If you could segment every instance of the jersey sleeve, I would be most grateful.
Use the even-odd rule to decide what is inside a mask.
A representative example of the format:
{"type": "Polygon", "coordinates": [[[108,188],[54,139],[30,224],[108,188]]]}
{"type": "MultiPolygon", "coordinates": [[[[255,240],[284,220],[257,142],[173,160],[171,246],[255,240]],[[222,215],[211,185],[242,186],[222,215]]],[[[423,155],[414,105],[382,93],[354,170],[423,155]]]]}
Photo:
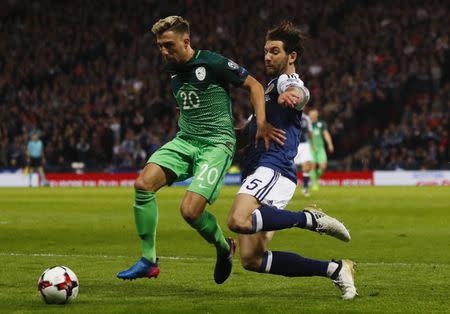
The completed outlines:
{"type": "Polygon", "coordinates": [[[237,63],[218,54],[214,54],[214,61],[210,64],[217,77],[226,82],[230,83],[234,86],[237,87],[241,86],[249,75],[248,71],[243,67],[239,66],[237,63]]]}
{"type": "Polygon", "coordinates": [[[310,93],[309,91],[304,84],[304,82],[299,78],[298,74],[294,73],[294,74],[287,75],[289,74],[283,74],[278,78],[277,87],[278,94],[281,94],[285,92],[288,88],[293,87],[297,87],[303,92],[304,96],[304,101],[300,104],[298,106],[297,110],[302,110],[303,108],[308,102],[310,98],[310,93]]]}
{"type": "Polygon", "coordinates": [[[277,84],[277,90],[279,94],[280,94],[284,92],[290,87],[296,87],[302,89],[306,89],[305,85],[304,87],[304,82],[299,78],[298,74],[294,73],[294,74],[287,75],[289,74],[283,74],[279,76],[277,84]]]}

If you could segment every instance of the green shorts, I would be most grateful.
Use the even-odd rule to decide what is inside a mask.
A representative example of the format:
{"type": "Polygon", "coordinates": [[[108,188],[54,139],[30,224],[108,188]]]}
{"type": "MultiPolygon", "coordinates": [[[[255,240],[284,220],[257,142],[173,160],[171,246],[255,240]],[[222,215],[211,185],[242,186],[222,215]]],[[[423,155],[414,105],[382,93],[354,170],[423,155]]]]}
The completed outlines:
{"type": "Polygon", "coordinates": [[[183,181],[193,176],[193,178],[188,190],[204,196],[210,205],[217,199],[223,184],[224,177],[231,164],[233,156],[221,148],[210,144],[201,143],[195,140],[183,139],[177,137],[164,145],[151,155],[147,163],[154,163],[170,170],[176,175],[176,182],[183,181]]]}
{"type": "Polygon", "coordinates": [[[324,148],[320,148],[322,149],[318,149],[315,151],[311,149],[312,153],[313,162],[316,164],[328,163],[327,162],[327,156],[326,152],[324,148]]]}

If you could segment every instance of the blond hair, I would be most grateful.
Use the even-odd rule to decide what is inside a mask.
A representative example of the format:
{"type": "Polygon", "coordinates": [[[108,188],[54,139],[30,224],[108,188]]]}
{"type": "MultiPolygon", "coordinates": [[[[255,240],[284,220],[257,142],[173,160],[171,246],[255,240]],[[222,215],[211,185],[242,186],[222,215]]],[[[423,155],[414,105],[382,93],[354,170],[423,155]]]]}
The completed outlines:
{"type": "Polygon", "coordinates": [[[168,16],[168,17],[161,19],[153,25],[152,29],[151,30],[153,34],[157,36],[161,36],[164,32],[168,31],[172,31],[176,33],[182,34],[185,33],[189,35],[190,33],[190,27],[189,22],[180,16],[168,16]]]}

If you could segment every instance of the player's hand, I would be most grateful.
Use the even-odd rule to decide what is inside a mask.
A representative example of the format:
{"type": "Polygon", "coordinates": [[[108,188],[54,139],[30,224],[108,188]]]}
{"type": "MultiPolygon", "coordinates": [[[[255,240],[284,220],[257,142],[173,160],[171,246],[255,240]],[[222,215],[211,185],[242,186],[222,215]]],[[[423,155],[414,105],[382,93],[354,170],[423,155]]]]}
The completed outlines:
{"type": "Polygon", "coordinates": [[[270,123],[266,122],[264,124],[258,125],[256,134],[255,143],[255,147],[256,147],[260,139],[264,140],[264,143],[266,151],[268,151],[270,146],[270,140],[271,140],[282,146],[284,145],[284,141],[286,140],[285,131],[281,129],[274,128],[270,123]]]}
{"type": "Polygon", "coordinates": [[[334,151],[334,146],[333,145],[329,145],[328,147],[328,151],[331,153],[335,152],[334,151]]]}
{"type": "Polygon", "coordinates": [[[278,100],[278,104],[282,105],[287,107],[294,108],[300,100],[300,96],[298,91],[294,90],[289,90],[279,95],[278,100]]]}

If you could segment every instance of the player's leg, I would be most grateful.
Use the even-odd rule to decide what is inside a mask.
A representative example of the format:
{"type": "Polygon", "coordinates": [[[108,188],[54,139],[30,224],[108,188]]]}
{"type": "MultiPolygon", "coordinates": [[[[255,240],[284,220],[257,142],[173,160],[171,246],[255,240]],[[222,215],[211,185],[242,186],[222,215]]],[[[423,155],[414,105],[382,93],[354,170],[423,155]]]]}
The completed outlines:
{"type": "Polygon", "coordinates": [[[235,252],[236,245],[233,239],[229,238],[225,238],[215,216],[210,212],[206,210],[207,201],[205,197],[192,191],[187,191],[181,205],[181,213],[184,219],[209,243],[214,245],[216,249],[217,257],[214,273],[215,282],[219,284],[223,283],[230,275],[232,267],[232,258],[235,252]]]}
{"type": "Polygon", "coordinates": [[[217,198],[222,187],[224,178],[227,171],[231,164],[232,157],[222,149],[217,147],[207,146],[201,148],[193,166],[193,179],[186,193],[181,206],[181,213],[184,219],[194,228],[199,232],[202,237],[210,243],[214,244],[219,254],[227,253],[231,250],[228,243],[225,239],[214,215],[205,209],[207,204],[212,204],[217,198]]]}
{"type": "Polygon", "coordinates": [[[313,217],[309,212],[299,211],[291,211],[283,210],[272,205],[267,205],[271,202],[263,202],[270,193],[279,195],[278,197],[285,197],[285,205],[290,200],[295,190],[295,184],[286,178],[281,179],[279,174],[271,169],[263,167],[259,167],[253,174],[247,177],[237,195],[231,209],[228,220],[228,227],[233,231],[242,234],[251,234],[263,231],[274,231],[293,227],[306,228],[312,229],[313,225],[313,217]]]}
{"type": "Polygon", "coordinates": [[[261,232],[254,234],[240,234],[239,237],[240,259],[242,267],[248,271],[261,272],[261,267],[265,254],[268,249],[268,245],[272,238],[273,238],[274,232],[261,232]]]}
{"type": "Polygon", "coordinates": [[[323,174],[327,166],[327,157],[325,149],[320,149],[317,154],[316,174],[317,178],[317,184],[319,187],[320,179],[320,178],[323,174]]]}
{"type": "Polygon", "coordinates": [[[185,157],[190,155],[192,149],[183,141],[175,138],[154,153],[149,159],[147,164],[135,182],[135,199],[133,207],[137,232],[141,240],[142,254],[142,258],[133,266],[128,270],[120,272],[117,276],[122,279],[133,279],[143,277],[156,277],[159,273],[157,262],[155,245],[156,241],[156,231],[158,220],[158,208],[156,200],[156,192],[165,185],[177,179],[185,179],[189,167],[189,163],[185,157]]]}
{"type": "Polygon", "coordinates": [[[229,214],[228,223],[228,227],[233,231],[242,234],[251,234],[263,231],[274,231],[289,228],[296,226],[301,228],[312,227],[312,216],[301,211],[297,212],[282,210],[265,201],[271,193],[277,195],[277,199],[283,198],[285,205],[291,199],[295,191],[296,185],[291,181],[281,176],[278,172],[266,167],[258,167],[255,171],[245,179],[235,199],[229,214]]]}
{"type": "Polygon", "coordinates": [[[302,189],[302,193],[307,197],[309,196],[309,190],[308,192],[310,177],[311,165],[312,157],[309,143],[300,143],[298,149],[298,153],[294,162],[297,164],[301,164],[302,175],[303,179],[302,189]]]}
{"type": "Polygon", "coordinates": [[[323,174],[325,171],[327,167],[327,163],[325,162],[321,162],[319,165],[317,173],[319,180],[320,178],[323,174]]]}
{"type": "MultiPolygon", "coordinates": [[[[268,250],[268,243],[273,238],[274,231],[263,231],[255,234],[247,235],[240,235],[239,239],[240,243],[240,251],[241,263],[246,270],[264,273],[268,273],[290,277],[320,276],[331,278],[336,285],[342,290],[342,299],[351,299],[355,297],[356,291],[353,275],[354,271],[352,262],[347,260],[339,261],[324,261],[306,258],[295,253],[282,251],[272,251],[268,250]]],[[[283,208],[291,198],[293,193],[288,191],[293,189],[286,184],[279,184],[286,189],[275,190],[265,198],[261,202],[274,204],[280,208],[283,208]]],[[[256,203],[251,201],[251,195],[247,195],[246,202],[249,208],[254,207],[256,203]]],[[[284,210],[278,210],[279,214],[284,210]]]]}
{"type": "Polygon", "coordinates": [[[36,171],[34,167],[31,164],[28,169],[28,177],[29,187],[32,187],[32,181],[33,175],[36,171]]]}
{"type": "Polygon", "coordinates": [[[152,262],[156,262],[155,242],[158,219],[158,209],[155,195],[157,191],[168,183],[170,174],[165,169],[158,165],[153,163],[148,163],[135,182],[134,186],[135,190],[134,212],[137,231],[142,241],[142,253],[145,258],[152,262]]]}
{"type": "Polygon", "coordinates": [[[39,166],[38,171],[43,186],[48,186],[48,182],[47,182],[43,166],[41,166],[43,165],[39,166]]]}
{"type": "Polygon", "coordinates": [[[231,230],[242,234],[250,234],[262,231],[273,231],[295,227],[302,228],[330,235],[344,241],[350,241],[350,234],[343,224],[336,219],[327,215],[321,211],[313,207],[308,207],[301,211],[282,210],[292,197],[295,191],[296,185],[288,179],[282,176],[277,172],[265,167],[258,167],[254,173],[247,177],[240,189],[236,197],[229,215],[228,225],[231,230]],[[272,200],[277,200],[277,203],[266,202],[265,199],[272,200]]]}
{"type": "MultiPolygon", "coordinates": [[[[255,229],[262,226],[256,226],[263,221],[256,218],[256,213],[269,211],[268,215],[265,215],[268,223],[270,219],[266,216],[270,216],[274,220],[280,219],[284,220],[288,217],[276,217],[276,214],[283,212],[282,210],[272,211],[273,207],[267,205],[267,203],[274,203],[282,208],[291,199],[295,189],[295,185],[292,181],[283,187],[281,182],[277,183],[277,176],[275,172],[268,168],[260,167],[251,175],[246,178],[235,200],[229,215],[228,224],[229,228],[234,231],[240,233],[253,233],[255,229]],[[278,201],[266,198],[271,193],[270,189],[278,197],[278,201]]],[[[240,244],[241,263],[246,270],[258,272],[270,272],[270,268],[272,264],[272,253],[267,250],[267,245],[273,236],[274,232],[266,231],[253,234],[241,234],[239,238],[240,244]]],[[[288,212],[290,219],[300,220],[303,225],[305,220],[304,215],[288,212]]]]}
{"type": "Polygon", "coordinates": [[[268,242],[272,239],[274,232],[258,232],[260,233],[249,235],[239,235],[241,265],[247,270],[262,273],[267,273],[289,277],[305,277],[318,276],[330,278],[333,282],[342,291],[342,298],[346,300],[352,299],[357,295],[356,288],[354,284],[354,273],[353,262],[348,260],[334,261],[325,261],[307,258],[293,252],[279,251],[272,251],[268,250],[268,242]]]}
{"type": "Polygon", "coordinates": [[[231,163],[232,157],[219,147],[206,146],[200,149],[200,153],[195,160],[193,180],[186,193],[181,205],[181,213],[184,219],[208,242],[215,246],[217,254],[217,260],[214,274],[214,278],[217,284],[223,283],[227,279],[231,272],[232,264],[232,259],[235,249],[235,242],[230,238],[225,238],[216,218],[212,213],[205,209],[207,204],[212,204],[218,196],[222,186],[225,175],[231,163]]]}
{"type": "Polygon", "coordinates": [[[305,161],[302,165],[302,171],[303,181],[302,192],[307,198],[309,195],[309,188],[310,176],[310,172],[312,168],[311,163],[310,161],[305,161]]]}
{"type": "Polygon", "coordinates": [[[268,250],[268,242],[272,239],[274,232],[262,232],[252,235],[239,235],[241,265],[247,270],[262,273],[268,273],[290,277],[318,276],[329,277],[337,270],[339,264],[332,262],[315,260],[306,258],[294,253],[281,251],[272,251],[268,250]]]}
{"type": "Polygon", "coordinates": [[[27,161],[27,173],[28,177],[29,187],[32,187],[32,178],[34,173],[36,173],[36,170],[35,159],[31,157],[29,157],[29,159],[27,161]]]}
{"type": "Polygon", "coordinates": [[[158,210],[155,193],[163,186],[167,184],[168,180],[168,175],[167,171],[157,164],[149,163],[145,167],[135,182],[135,186],[134,207],[133,205],[135,219],[136,229],[141,240],[142,258],[134,265],[130,268],[117,274],[117,277],[123,279],[133,279],[143,277],[157,277],[159,273],[159,268],[157,263],[155,243],[156,245],[156,232],[158,220],[158,210]]]}
{"type": "Polygon", "coordinates": [[[225,238],[215,216],[205,209],[207,204],[207,201],[204,196],[200,195],[195,192],[187,191],[183,199],[181,206],[181,213],[184,219],[209,243],[213,244],[219,254],[228,254],[230,250],[229,244],[225,238]]]}
{"type": "Polygon", "coordinates": [[[311,184],[311,188],[313,191],[317,191],[319,189],[317,172],[318,166],[318,154],[317,149],[311,152],[312,158],[310,174],[311,184]]]}

